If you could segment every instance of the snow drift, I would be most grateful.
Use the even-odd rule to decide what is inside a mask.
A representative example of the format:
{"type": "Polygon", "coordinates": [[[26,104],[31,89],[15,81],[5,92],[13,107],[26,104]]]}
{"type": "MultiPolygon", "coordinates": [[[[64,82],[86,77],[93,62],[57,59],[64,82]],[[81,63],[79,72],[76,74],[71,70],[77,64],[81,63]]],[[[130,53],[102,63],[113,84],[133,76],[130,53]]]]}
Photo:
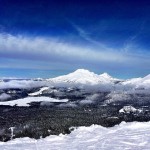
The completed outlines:
{"type": "Polygon", "coordinates": [[[150,149],[150,122],[136,122],[128,123],[122,122],[121,124],[114,127],[108,128],[96,125],[93,125],[89,127],[80,127],[71,132],[72,133],[68,135],[64,135],[60,134],[59,136],[54,135],[47,137],[46,138],[37,140],[28,138],[21,138],[17,139],[7,142],[0,142],[0,144],[1,150],[14,150],[18,149],[25,150],[31,150],[35,149],[40,150],[46,150],[44,149],[51,150],[80,150],[78,149],[85,150],[122,150],[126,149],[131,150],[146,150],[150,149]]]}

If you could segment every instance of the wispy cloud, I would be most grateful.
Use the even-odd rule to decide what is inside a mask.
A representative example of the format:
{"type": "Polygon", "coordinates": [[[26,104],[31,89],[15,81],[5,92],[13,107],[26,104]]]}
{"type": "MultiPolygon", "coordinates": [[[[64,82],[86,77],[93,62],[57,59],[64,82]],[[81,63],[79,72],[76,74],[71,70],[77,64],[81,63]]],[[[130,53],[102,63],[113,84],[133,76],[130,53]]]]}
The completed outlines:
{"type": "Polygon", "coordinates": [[[2,59],[6,59],[8,60],[12,59],[16,61],[13,61],[12,65],[19,67],[18,65],[27,67],[32,68],[34,67],[39,68],[45,68],[53,66],[53,68],[61,68],[61,66],[75,67],[74,66],[76,65],[81,67],[87,65],[87,69],[91,64],[99,66],[113,66],[113,68],[117,68],[118,69],[124,67],[135,67],[137,68],[142,65],[148,69],[150,65],[149,56],[133,52],[127,52],[125,53],[119,50],[114,49],[114,50],[107,49],[106,45],[105,47],[105,51],[103,48],[99,47],[97,49],[93,48],[88,48],[78,45],[69,44],[58,39],[39,37],[30,37],[18,35],[16,36],[8,34],[0,34],[0,53],[1,65],[3,64],[8,67],[11,63],[9,60],[7,65],[7,61],[2,61],[2,59]],[[24,63],[29,62],[25,65],[26,64],[21,64],[21,62],[24,63]],[[43,67],[46,66],[48,67],[43,67]]]}
{"type": "Polygon", "coordinates": [[[145,23],[147,22],[144,20],[139,27],[139,28],[138,32],[129,37],[124,43],[124,45],[122,49],[122,51],[126,53],[127,52],[134,51],[136,48],[136,52],[138,48],[138,43],[137,45],[136,41],[142,32],[143,32],[145,23]]]}
{"type": "Polygon", "coordinates": [[[30,37],[24,37],[19,35],[17,36],[9,35],[5,35],[1,34],[0,37],[0,57],[14,58],[21,59],[29,59],[33,60],[33,59],[37,60],[56,61],[69,61],[73,59],[85,61],[94,61],[99,62],[104,61],[113,62],[117,60],[118,61],[122,62],[126,60],[128,58],[126,58],[120,53],[116,53],[109,51],[103,51],[103,49],[98,51],[90,48],[85,48],[80,46],[68,44],[66,42],[62,42],[59,40],[49,38],[35,37],[36,38],[30,37]],[[111,55],[111,57],[107,57],[111,55]]]}
{"type": "Polygon", "coordinates": [[[73,22],[67,19],[67,21],[73,26],[71,27],[75,27],[73,28],[78,32],[79,36],[83,38],[85,40],[97,46],[98,46],[104,50],[108,49],[109,48],[105,46],[107,45],[102,44],[101,42],[97,41],[92,38],[91,37],[89,32],[87,31],[86,31],[79,26],[73,22]]]}

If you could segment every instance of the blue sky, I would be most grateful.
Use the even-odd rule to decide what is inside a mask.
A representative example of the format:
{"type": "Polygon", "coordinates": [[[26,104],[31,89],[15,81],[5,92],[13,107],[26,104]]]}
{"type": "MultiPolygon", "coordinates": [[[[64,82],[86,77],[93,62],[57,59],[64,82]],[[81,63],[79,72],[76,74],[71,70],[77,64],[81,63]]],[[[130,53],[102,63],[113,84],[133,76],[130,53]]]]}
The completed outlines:
{"type": "Polygon", "coordinates": [[[129,78],[133,77],[144,76],[150,73],[150,28],[149,30],[150,22],[150,2],[146,0],[135,1],[123,0],[91,0],[87,1],[71,0],[32,0],[32,2],[28,0],[24,1],[16,0],[0,0],[0,77],[5,76],[28,77],[26,78],[35,77],[52,77],[68,73],[80,68],[84,68],[93,71],[98,74],[106,72],[116,77],[123,78],[129,78]]]}

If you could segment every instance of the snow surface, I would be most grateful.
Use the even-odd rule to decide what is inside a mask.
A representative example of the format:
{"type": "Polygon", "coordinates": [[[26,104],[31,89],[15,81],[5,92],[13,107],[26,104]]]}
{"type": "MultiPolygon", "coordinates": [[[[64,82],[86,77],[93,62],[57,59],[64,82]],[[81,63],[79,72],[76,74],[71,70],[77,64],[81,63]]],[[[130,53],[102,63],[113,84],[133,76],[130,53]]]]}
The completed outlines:
{"type": "Polygon", "coordinates": [[[48,80],[48,81],[57,82],[55,83],[60,82],[76,83],[84,84],[93,85],[94,85],[98,84],[102,82],[106,82],[106,83],[111,81],[114,79],[106,73],[102,74],[103,75],[98,75],[94,73],[84,69],[79,69],[74,72],[67,75],[60,76],[55,78],[49,79],[48,80]]]}
{"type": "Polygon", "coordinates": [[[72,133],[68,135],[64,135],[60,134],[59,136],[55,135],[52,135],[48,137],[37,140],[28,138],[19,138],[11,141],[5,142],[0,142],[0,149],[3,150],[34,150],[32,149],[39,150],[149,150],[150,148],[150,122],[136,122],[128,123],[122,122],[121,124],[114,127],[108,128],[96,125],[93,125],[89,127],[80,127],[71,132],[72,133]]]}
{"type": "Polygon", "coordinates": [[[124,106],[123,108],[119,110],[119,113],[135,113],[136,112],[141,113],[143,111],[141,109],[137,109],[132,106],[124,106]]]}
{"type": "Polygon", "coordinates": [[[99,76],[102,80],[103,77],[103,80],[113,80],[111,81],[115,80],[119,80],[116,78],[114,78],[107,73],[106,72],[104,73],[99,75],[99,76]]]}
{"type": "Polygon", "coordinates": [[[42,94],[42,92],[49,89],[49,87],[43,87],[41,88],[40,89],[40,90],[36,92],[32,93],[30,93],[27,95],[34,96],[42,94]]]}
{"type": "Polygon", "coordinates": [[[132,88],[134,88],[138,90],[139,89],[144,89],[142,90],[146,89],[150,89],[150,75],[148,75],[142,78],[135,78],[128,80],[124,82],[123,81],[123,86],[129,87],[130,86],[132,88]]]}
{"type": "Polygon", "coordinates": [[[4,105],[15,106],[13,105],[22,106],[31,106],[29,104],[32,102],[68,102],[68,99],[63,99],[61,100],[48,97],[40,96],[42,97],[29,97],[21,99],[13,100],[4,102],[0,102],[0,105],[4,105]]]}

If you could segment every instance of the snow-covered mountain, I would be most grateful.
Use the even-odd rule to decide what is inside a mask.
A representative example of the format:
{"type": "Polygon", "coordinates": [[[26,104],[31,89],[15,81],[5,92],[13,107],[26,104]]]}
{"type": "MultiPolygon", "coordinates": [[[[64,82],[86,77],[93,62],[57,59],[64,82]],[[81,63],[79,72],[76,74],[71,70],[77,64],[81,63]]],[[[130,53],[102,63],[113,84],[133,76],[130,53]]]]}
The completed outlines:
{"type": "Polygon", "coordinates": [[[40,87],[38,88],[45,87],[68,87],[84,88],[96,89],[104,91],[107,90],[111,91],[118,90],[123,91],[123,90],[127,91],[136,90],[149,90],[150,88],[150,75],[148,75],[142,78],[136,78],[125,80],[114,78],[108,74],[106,73],[101,74],[99,75],[84,69],[79,69],[75,71],[66,75],[61,76],[53,78],[45,79],[41,79],[21,80],[10,80],[9,82],[1,81],[0,88],[0,89],[15,88],[21,88],[25,89],[32,88],[40,87]]]}
{"type": "Polygon", "coordinates": [[[89,84],[96,84],[100,82],[99,77],[96,73],[95,75],[94,73],[87,70],[81,69],[79,69],[74,72],[67,75],[65,75],[51,79],[50,80],[50,81],[57,82],[63,82],[74,83],[89,84]]]}
{"type": "Polygon", "coordinates": [[[74,84],[72,83],[76,84],[97,85],[103,83],[111,83],[117,80],[118,79],[113,78],[109,75],[106,73],[104,73],[100,75],[98,75],[94,73],[84,69],[79,69],[75,71],[74,72],[67,75],[60,76],[55,78],[48,79],[48,81],[50,81],[56,83],[67,83],[74,84]]]}
{"type": "Polygon", "coordinates": [[[129,86],[135,89],[142,89],[140,90],[145,89],[150,89],[150,75],[148,75],[142,78],[141,77],[139,78],[135,78],[127,80],[122,83],[124,87],[125,86],[129,87],[129,86]]]}
{"type": "Polygon", "coordinates": [[[108,81],[113,80],[117,80],[111,76],[107,73],[106,72],[104,73],[99,75],[99,78],[106,80],[110,80],[108,81]]]}
{"type": "Polygon", "coordinates": [[[54,86],[67,87],[76,87],[86,89],[104,91],[128,91],[130,93],[140,92],[144,93],[142,92],[148,93],[148,91],[150,88],[150,75],[148,75],[142,78],[136,78],[125,80],[114,78],[108,74],[106,73],[101,74],[99,75],[84,69],[78,69],[72,73],[54,78],[47,79],[47,80],[50,84],[54,86]]]}

